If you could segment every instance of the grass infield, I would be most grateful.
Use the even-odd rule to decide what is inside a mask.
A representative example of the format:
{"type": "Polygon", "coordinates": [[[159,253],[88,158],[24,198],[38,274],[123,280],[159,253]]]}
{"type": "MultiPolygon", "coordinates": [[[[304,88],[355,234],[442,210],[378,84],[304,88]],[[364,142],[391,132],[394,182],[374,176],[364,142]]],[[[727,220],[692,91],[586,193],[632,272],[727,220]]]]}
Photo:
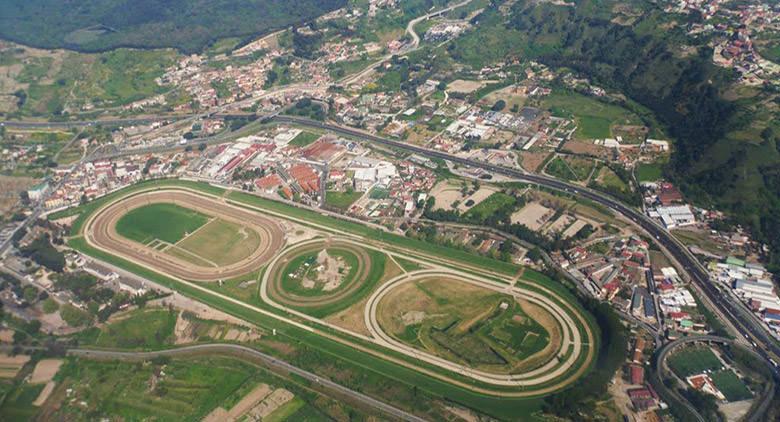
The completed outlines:
{"type": "Polygon", "coordinates": [[[209,217],[193,210],[169,203],[155,203],[132,209],[119,219],[116,225],[117,232],[124,237],[145,244],[157,239],[170,243],[176,243],[189,233],[193,232],[208,222],[209,217]]]}

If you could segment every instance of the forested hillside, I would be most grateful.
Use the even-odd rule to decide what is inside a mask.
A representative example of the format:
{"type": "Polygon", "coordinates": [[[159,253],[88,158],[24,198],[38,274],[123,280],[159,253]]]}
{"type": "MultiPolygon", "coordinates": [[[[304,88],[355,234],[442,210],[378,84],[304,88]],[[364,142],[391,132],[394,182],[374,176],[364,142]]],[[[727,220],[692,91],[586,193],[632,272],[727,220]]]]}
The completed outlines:
{"type": "Polygon", "coordinates": [[[91,52],[123,47],[153,48],[162,47],[174,47],[186,52],[198,52],[215,40],[227,37],[246,37],[314,18],[344,5],[346,0],[84,0],[5,0],[0,3],[0,37],[28,45],[43,48],[66,48],[91,52]]]}
{"type": "Polygon", "coordinates": [[[600,85],[615,89],[653,112],[665,131],[675,141],[673,157],[666,174],[681,185],[689,197],[702,205],[714,205],[733,212],[734,222],[749,226],[758,239],[773,245],[775,266],[780,262],[780,206],[780,156],[778,142],[780,124],[777,93],[770,88],[736,86],[735,75],[729,70],[717,67],[712,63],[712,51],[705,37],[697,39],[686,35],[686,26],[698,16],[666,14],[643,1],[632,2],[630,11],[626,13],[625,3],[591,0],[581,0],[568,7],[526,0],[518,0],[508,13],[502,13],[498,5],[487,9],[478,19],[480,24],[477,30],[464,37],[447,50],[454,57],[477,66],[484,57],[519,56],[535,59],[551,66],[572,68],[596,81],[600,85]]]}

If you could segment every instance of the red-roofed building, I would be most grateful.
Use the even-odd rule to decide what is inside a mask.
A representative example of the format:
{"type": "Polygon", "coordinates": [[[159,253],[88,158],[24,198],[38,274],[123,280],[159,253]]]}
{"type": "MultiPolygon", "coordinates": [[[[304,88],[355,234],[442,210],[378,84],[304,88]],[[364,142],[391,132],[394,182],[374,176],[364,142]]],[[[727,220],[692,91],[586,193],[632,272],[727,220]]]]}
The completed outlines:
{"type": "Polygon", "coordinates": [[[284,184],[283,180],[276,174],[271,174],[256,180],[255,184],[257,188],[268,193],[274,192],[277,189],[284,184]]]}
{"type": "Polygon", "coordinates": [[[288,170],[288,174],[298,183],[303,191],[307,193],[315,192],[319,190],[319,176],[310,166],[303,164],[298,164],[293,166],[288,170]]]}
{"type": "Polygon", "coordinates": [[[661,204],[665,206],[671,205],[671,204],[684,201],[682,195],[680,191],[670,183],[661,183],[660,191],[658,195],[658,199],[661,204]]]}
{"type": "Polygon", "coordinates": [[[310,160],[319,161],[330,163],[339,158],[347,150],[343,146],[330,142],[326,139],[321,138],[321,139],[306,147],[302,152],[302,156],[310,160]]]}
{"type": "Polygon", "coordinates": [[[685,312],[670,312],[668,315],[669,318],[676,321],[689,318],[689,314],[685,312]]]}
{"type": "Polygon", "coordinates": [[[630,365],[630,380],[632,384],[637,385],[642,385],[644,382],[644,368],[638,365],[630,365]]]}

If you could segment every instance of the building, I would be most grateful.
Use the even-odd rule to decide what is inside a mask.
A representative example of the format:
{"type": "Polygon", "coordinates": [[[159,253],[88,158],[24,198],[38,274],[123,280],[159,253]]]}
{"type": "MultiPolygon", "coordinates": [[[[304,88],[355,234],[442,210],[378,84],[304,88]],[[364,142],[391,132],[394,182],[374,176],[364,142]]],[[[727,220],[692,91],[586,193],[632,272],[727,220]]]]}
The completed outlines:
{"type": "Polygon", "coordinates": [[[31,201],[37,201],[41,200],[47,191],[48,191],[49,187],[47,182],[43,182],[27,190],[27,195],[31,201]]]}
{"type": "Polygon", "coordinates": [[[689,205],[675,205],[671,206],[659,206],[654,211],[650,211],[649,216],[660,219],[664,226],[668,229],[692,225],[696,223],[695,217],[689,205]]]}

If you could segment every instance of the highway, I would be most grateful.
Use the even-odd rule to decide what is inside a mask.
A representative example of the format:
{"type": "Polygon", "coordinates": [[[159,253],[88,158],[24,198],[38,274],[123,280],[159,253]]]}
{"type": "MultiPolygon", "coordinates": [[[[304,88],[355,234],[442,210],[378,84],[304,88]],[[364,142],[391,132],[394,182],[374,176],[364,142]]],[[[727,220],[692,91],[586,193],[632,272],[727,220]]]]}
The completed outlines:
{"type": "Polygon", "coordinates": [[[424,422],[425,420],[395,407],[366,395],[342,386],[327,379],[323,378],[266,354],[251,348],[234,344],[201,344],[171,349],[147,352],[127,352],[84,349],[70,349],[67,353],[72,356],[95,359],[146,360],[162,356],[183,356],[204,353],[230,354],[263,362],[267,366],[275,369],[279,369],[299,376],[325,389],[333,391],[367,407],[377,409],[383,413],[405,421],[424,422]]]}
{"type": "MultiPolygon", "coordinates": [[[[586,198],[609,208],[627,218],[647,232],[675,258],[683,267],[684,271],[722,315],[739,331],[738,335],[742,336],[756,347],[759,354],[766,359],[772,358],[780,363],[780,347],[753,315],[741,304],[734,301],[727,295],[721,293],[718,288],[709,281],[708,273],[687,248],[656,222],[638,210],[628,206],[606,194],[546,176],[527,173],[523,171],[460,157],[454,155],[384,138],[356,129],[293,116],[270,115],[265,118],[275,122],[299,125],[325,130],[395,148],[412,152],[426,157],[447,160],[454,163],[482,169],[519,180],[573,194],[586,198]]],[[[180,145],[172,145],[135,151],[122,151],[106,154],[101,154],[99,158],[110,158],[123,155],[139,153],[155,153],[184,148],[180,145]]],[[[83,126],[100,122],[123,122],[129,125],[130,119],[116,119],[114,120],[50,123],[16,122],[4,122],[5,125],[22,125],[55,124],[83,126]]],[[[224,142],[224,139],[208,139],[191,143],[213,143],[224,142]]],[[[7,245],[0,245],[0,251],[4,250],[7,245]]],[[[99,157],[93,156],[89,159],[95,159],[99,157]]]]}
{"type": "Polygon", "coordinates": [[[780,356],[780,347],[768,333],[742,305],[734,302],[709,281],[709,274],[687,248],[656,222],[641,212],[603,193],[545,176],[527,173],[519,170],[473,160],[426,148],[377,136],[360,130],[293,116],[274,116],[273,122],[306,126],[336,133],[415,153],[426,157],[446,160],[455,163],[476,168],[481,168],[490,172],[586,198],[609,208],[627,218],[647,232],[675,258],[696,285],[740,333],[737,333],[749,340],[756,348],[758,353],[767,361],[772,357],[777,361],[780,356]]]}

